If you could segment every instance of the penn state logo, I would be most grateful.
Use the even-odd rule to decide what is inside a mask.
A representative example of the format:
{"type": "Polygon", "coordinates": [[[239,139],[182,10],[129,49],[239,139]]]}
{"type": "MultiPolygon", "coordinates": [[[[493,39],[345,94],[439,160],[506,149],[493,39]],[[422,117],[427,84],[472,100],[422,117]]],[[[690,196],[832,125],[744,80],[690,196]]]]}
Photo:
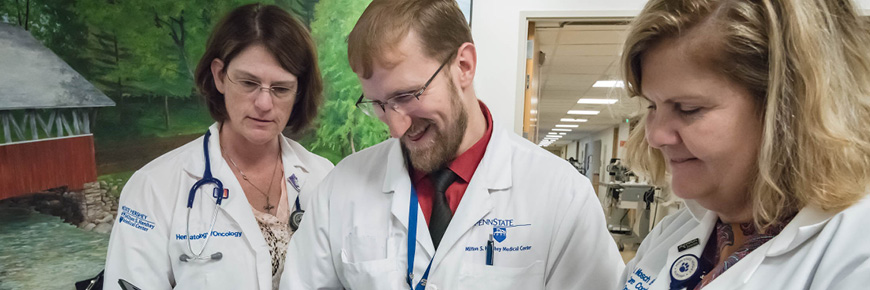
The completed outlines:
{"type": "Polygon", "coordinates": [[[506,227],[494,227],[493,230],[493,239],[500,243],[504,241],[506,238],[506,227]]]}

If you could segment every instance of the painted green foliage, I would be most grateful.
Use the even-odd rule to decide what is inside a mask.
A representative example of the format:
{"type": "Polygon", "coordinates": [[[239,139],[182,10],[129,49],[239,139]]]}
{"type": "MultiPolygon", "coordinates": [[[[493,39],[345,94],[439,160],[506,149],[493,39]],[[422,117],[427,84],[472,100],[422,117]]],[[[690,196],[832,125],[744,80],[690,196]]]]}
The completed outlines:
{"type": "Polygon", "coordinates": [[[195,96],[193,89],[193,74],[198,58],[203,53],[205,41],[216,16],[246,1],[212,1],[200,0],[182,1],[160,0],[135,0],[117,1],[95,0],[78,0],[76,7],[90,31],[90,48],[87,52],[89,58],[94,60],[95,73],[88,77],[99,84],[103,90],[118,103],[122,123],[131,124],[132,120],[125,120],[125,116],[130,116],[127,98],[148,97],[161,99],[166,129],[170,128],[170,116],[169,99],[188,99],[195,96]]]}
{"type": "MultiPolygon", "coordinates": [[[[237,6],[258,1],[252,0],[81,0],[60,1],[51,0],[0,0],[0,21],[27,27],[30,32],[117,103],[117,107],[102,109],[96,127],[97,136],[102,139],[118,130],[126,133],[108,138],[148,138],[200,132],[201,127],[210,123],[204,106],[199,105],[193,82],[193,72],[204,50],[208,35],[221,16],[237,6]],[[143,124],[143,119],[154,119],[158,113],[162,121],[143,124]],[[189,110],[201,110],[200,117],[190,118],[189,110]],[[184,109],[169,104],[187,104],[184,109]]],[[[265,0],[260,3],[278,5],[295,15],[312,30],[318,50],[319,62],[325,83],[324,102],[313,136],[304,137],[305,146],[335,162],[354,152],[388,139],[386,126],[377,120],[366,116],[353,106],[361,91],[357,78],[348,66],[346,37],[370,0],[265,0]]]]}
{"type": "Polygon", "coordinates": [[[367,116],[354,106],[361,93],[359,82],[355,73],[350,69],[347,58],[347,36],[370,1],[362,0],[323,0],[318,3],[315,10],[315,19],[311,26],[312,33],[317,44],[319,60],[325,84],[325,101],[319,117],[319,126],[316,132],[316,140],[312,145],[313,150],[320,151],[328,150],[342,158],[354,152],[381,142],[389,137],[386,126],[378,120],[367,116]]]}

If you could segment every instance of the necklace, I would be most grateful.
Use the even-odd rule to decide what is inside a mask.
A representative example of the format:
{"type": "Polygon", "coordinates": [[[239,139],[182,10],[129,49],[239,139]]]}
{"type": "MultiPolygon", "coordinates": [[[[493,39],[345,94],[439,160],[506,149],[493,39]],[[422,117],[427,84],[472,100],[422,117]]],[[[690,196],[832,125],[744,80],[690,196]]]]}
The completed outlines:
{"type": "MultiPolygon", "coordinates": [[[[258,187],[252,182],[249,179],[245,173],[241,170],[230,156],[226,154],[227,158],[231,161],[231,163],[237,170],[241,174],[243,179],[247,182],[263,195],[266,199],[266,205],[262,208],[268,212],[275,208],[270,202],[270,197],[268,193],[270,193],[274,180],[274,176],[277,170],[278,164],[281,163],[276,161],[270,180],[269,186],[267,191],[265,192],[258,187]]],[[[279,161],[280,159],[280,150],[279,152],[279,161]]]]}

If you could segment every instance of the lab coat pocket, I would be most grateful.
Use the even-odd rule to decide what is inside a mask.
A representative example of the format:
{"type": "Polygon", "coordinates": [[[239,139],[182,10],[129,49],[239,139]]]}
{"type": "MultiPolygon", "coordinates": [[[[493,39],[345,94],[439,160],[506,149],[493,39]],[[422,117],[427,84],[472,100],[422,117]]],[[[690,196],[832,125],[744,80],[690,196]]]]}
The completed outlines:
{"type": "Polygon", "coordinates": [[[403,279],[403,275],[399,269],[398,262],[395,258],[391,258],[371,261],[359,262],[347,262],[345,253],[343,251],[341,257],[348,289],[375,289],[380,290],[401,289],[408,288],[403,279]]]}
{"type": "Polygon", "coordinates": [[[342,260],[351,263],[379,260],[387,258],[387,243],[381,238],[375,236],[363,235],[352,233],[345,238],[344,246],[341,250],[342,260]]]}
{"type": "Polygon", "coordinates": [[[522,289],[527,290],[544,289],[544,265],[539,259],[529,266],[523,267],[509,267],[491,266],[476,264],[467,264],[463,265],[463,270],[459,280],[459,289],[479,290],[482,289],[492,290],[505,289],[522,289]]]}

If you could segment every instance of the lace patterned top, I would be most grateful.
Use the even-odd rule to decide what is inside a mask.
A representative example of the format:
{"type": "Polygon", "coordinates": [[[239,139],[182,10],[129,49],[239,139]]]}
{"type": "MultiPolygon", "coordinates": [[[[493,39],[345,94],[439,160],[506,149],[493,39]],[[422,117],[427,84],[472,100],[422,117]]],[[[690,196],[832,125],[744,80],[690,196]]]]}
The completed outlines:
{"type": "Polygon", "coordinates": [[[290,208],[288,203],[286,183],[281,181],[281,196],[277,208],[276,216],[268,213],[262,212],[257,209],[252,207],[253,212],[266,242],[269,246],[271,258],[272,272],[272,288],[277,290],[280,282],[280,278],[283,271],[286,252],[287,247],[294,232],[289,227],[290,208]]]}

